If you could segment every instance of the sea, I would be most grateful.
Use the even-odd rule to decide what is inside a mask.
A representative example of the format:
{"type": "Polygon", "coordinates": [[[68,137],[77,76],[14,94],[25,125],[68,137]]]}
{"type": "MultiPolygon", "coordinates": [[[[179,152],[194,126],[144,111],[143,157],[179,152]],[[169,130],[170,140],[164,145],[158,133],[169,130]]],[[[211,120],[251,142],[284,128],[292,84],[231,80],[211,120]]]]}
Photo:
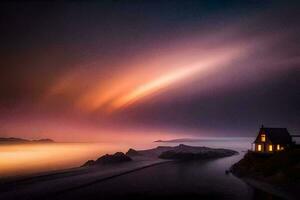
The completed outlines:
{"type": "Polygon", "coordinates": [[[79,167],[88,160],[97,158],[105,154],[113,153],[119,151],[126,152],[130,147],[139,150],[153,148],[159,146],[175,146],[180,144],[184,144],[192,146],[204,146],[214,148],[223,148],[235,150],[240,154],[229,157],[200,161],[176,162],[167,163],[147,168],[123,175],[106,181],[93,184],[88,187],[84,187],[61,196],[62,199],[83,199],[88,195],[97,198],[114,195],[116,197],[122,197],[130,195],[143,198],[150,197],[149,199],[159,199],[159,197],[177,197],[174,199],[227,199],[248,200],[257,199],[272,199],[276,200],[280,198],[262,190],[253,187],[233,175],[225,172],[234,164],[239,161],[250,148],[254,138],[242,137],[235,137],[211,138],[207,137],[203,138],[164,142],[155,142],[151,141],[143,143],[133,144],[95,143],[62,143],[30,144],[0,145],[0,179],[19,176],[26,176],[34,174],[42,174],[51,171],[57,171],[66,169],[79,167]]]}
{"type": "Polygon", "coordinates": [[[16,144],[0,145],[0,178],[6,177],[27,175],[46,172],[78,167],[80,166],[88,160],[95,159],[105,154],[110,154],[118,151],[125,152],[130,148],[138,150],[153,148],[157,146],[175,146],[179,144],[184,144],[194,146],[203,146],[215,148],[226,148],[236,150],[240,152],[240,156],[234,160],[239,160],[247,149],[251,148],[251,143],[254,138],[242,137],[206,137],[204,138],[195,138],[194,140],[188,139],[185,141],[184,139],[179,142],[163,142],[145,141],[134,144],[118,143],[70,143],[62,143],[58,142],[52,143],[44,143],[16,144]]]}

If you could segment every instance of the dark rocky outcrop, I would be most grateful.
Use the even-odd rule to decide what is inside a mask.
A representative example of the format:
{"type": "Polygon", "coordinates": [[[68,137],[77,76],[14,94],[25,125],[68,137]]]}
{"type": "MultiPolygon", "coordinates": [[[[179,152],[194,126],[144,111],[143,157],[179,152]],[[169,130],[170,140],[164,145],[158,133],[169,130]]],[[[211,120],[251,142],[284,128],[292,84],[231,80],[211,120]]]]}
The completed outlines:
{"type": "Polygon", "coordinates": [[[82,166],[102,165],[111,164],[116,164],[118,163],[129,162],[133,160],[128,156],[121,152],[116,152],[115,154],[109,155],[111,154],[107,154],[103,156],[102,156],[95,161],[91,160],[88,161],[83,165],[82,166]]]}
{"type": "Polygon", "coordinates": [[[122,153],[123,152],[118,152],[112,155],[107,154],[99,158],[95,161],[91,160],[87,161],[83,166],[88,166],[102,164],[109,164],[127,162],[132,160],[131,157],[139,156],[146,157],[153,159],[161,158],[162,159],[186,160],[197,159],[207,159],[218,158],[235,155],[239,153],[233,150],[223,149],[217,149],[205,147],[198,147],[181,144],[173,147],[171,146],[159,146],[155,148],[146,150],[142,150],[138,151],[133,149],[129,149],[126,154],[122,153]]]}
{"type": "Polygon", "coordinates": [[[193,147],[182,144],[176,147],[175,147],[171,150],[163,152],[159,155],[159,158],[166,159],[186,160],[205,159],[210,159],[231,156],[239,153],[237,152],[232,150],[224,149],[216,149],[204,147],[193,147]]]}
{"type": "Polygon", "coordinates": [[[250,151],[245,154],[244,158],[232,166],[230,170],[233,174],[249,182],[249,180],[260,184],[265,183],[273,186],[275,191],[280,191],[291,197],[295,197],[299,196],[300,186],[300,149],[290,149],[290,150],[279,152],[272,154],[261,154],[255,153],[250,151]]]}
{"type": "Polygon", "coordinates": [[[82,165],[82,167],[86,166],[90,166],[95,164],[95,161],[93,160],[88,160],[87,162],[82,165]]]}
{"type": "Polygon", "coordinates": [[[126,155],[131,157],[138,156],[142,156],[155,158],[168,159],[197,159],[214,158],[218,158],[222,157],[231,156],[235,154],[238,154],[238,152],[232,150],[224,149],[217,149],[205,147],[190,146],[182,144],[181,144],[177,146],[159,146],[155,148],[146,150],[140,150],[138,151],[133,149],[129,149],[126,155]]]}
{"type": "Polygon", "coordinates": [[[272,154],[260,154],[250,151],[245,154],[244,158],[239,161],[238,163],[234,164],[231,168],[232,173],[240,177],[246,177],[253,178],[275,183],[285,182],[296,181],[300,183],[300,172],[299,174],[300,166],[300,149],[293,149],[286,151],[279,152],[272,154]]]}
{"type": "Polygon", "coordinates": [[[137,156],[141,155],[139,152],[131,148],[126,152],[126,155],[132,157],[130,156],[134,157],[132,156],[137,156]]]}

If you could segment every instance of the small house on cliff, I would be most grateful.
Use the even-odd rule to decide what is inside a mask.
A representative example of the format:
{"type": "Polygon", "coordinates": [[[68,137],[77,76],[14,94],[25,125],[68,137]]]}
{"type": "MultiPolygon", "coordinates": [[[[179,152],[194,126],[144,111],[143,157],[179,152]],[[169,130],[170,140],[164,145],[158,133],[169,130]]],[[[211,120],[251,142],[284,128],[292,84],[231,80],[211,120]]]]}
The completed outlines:
{"type": "Polygon", "coordinates": [[[293,144],[292,138],[287,129],[285,128],[267,128],[263,126],[262,126],[254,142],[253,143],[252,150],[256,152],[267,153],[272,153],[284,150],[287,148],[291,147],[293,144]]]}

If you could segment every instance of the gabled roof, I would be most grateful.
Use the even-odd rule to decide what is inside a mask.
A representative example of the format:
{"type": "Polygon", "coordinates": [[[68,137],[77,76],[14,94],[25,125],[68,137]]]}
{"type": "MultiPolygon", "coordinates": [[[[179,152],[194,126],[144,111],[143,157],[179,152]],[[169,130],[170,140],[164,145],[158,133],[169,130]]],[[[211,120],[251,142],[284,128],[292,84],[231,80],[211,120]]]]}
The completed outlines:
{"type": "MultiPolygon", "coordinates": [[[[267,139],[271,141],[272,143],[276,144],[288,144],[292,143],[292,139],[287,129],[285,128],[268,128],[264,127],[260,128],[259,136],[262,133],[266,134],[267,139]]],[[[255,142],[259,142],[260,140],[260,138],[258,136],[255,141],[255,142]]]]}

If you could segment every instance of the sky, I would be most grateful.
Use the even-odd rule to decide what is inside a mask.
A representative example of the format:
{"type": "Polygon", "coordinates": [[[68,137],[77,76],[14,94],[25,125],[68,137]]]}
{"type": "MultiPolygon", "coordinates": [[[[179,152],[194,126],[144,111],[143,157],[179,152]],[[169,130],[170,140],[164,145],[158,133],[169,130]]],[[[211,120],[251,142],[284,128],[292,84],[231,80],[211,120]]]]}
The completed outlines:
{"type": "Polygon", "coordinates": [[[0,11],[1,32],[0,37],[0,136],[7,137],[42,138],[52,138],[59,141],[117,141],[165,139],[184,137],[203,137],[254,136],[261,124],[272,127],[286,127],[293,133],[300,133],[300,21],[300,4],[295,1],[207,1],[129,1],[123,0],[107,1],[68,1],[60,2],[34,1],[30,2],[14,1],[1,2],[0,11]]]}

